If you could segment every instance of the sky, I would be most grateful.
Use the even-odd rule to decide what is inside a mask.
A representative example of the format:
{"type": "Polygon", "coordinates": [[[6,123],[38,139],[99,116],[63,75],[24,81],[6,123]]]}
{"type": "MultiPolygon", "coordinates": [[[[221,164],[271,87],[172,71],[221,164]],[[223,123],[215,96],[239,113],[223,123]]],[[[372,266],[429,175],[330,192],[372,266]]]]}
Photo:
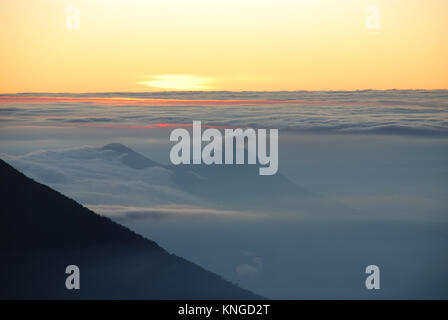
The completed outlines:
{"type": "Polygon", "coordinates": [[[82,92],[199,90],[210,91],[228,90],[235,91],[400,89],[448,89],[448,2],[444,0],[340,0],[238,0],[154,0],[0,0],[0,39],[2,46],[0,53],[0,93],[39,92],[82,92]]]}

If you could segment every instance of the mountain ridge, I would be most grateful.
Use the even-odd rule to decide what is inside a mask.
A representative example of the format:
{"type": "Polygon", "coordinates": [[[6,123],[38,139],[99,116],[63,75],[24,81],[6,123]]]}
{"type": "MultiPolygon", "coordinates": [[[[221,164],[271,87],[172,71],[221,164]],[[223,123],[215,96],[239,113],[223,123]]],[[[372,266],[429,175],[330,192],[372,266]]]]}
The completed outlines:
{"type": "Polygon", "coordinates": [[[264,299],[262,297],[236,286],[216,275],[182,258],[170,254],[153,241],[145,238],[105,217],[100,216],[71,199],[54,190],[27,177],[0,159],[0,193],[3,199],[0,203],[1,221],[0,228],[0,253],[2,262],[0,276],[0,298],[5,299],[264,299]],[[81,276],[81,290],[66,290],[65,285],[65,267],[72,264],[79,265],[81,276]]]}

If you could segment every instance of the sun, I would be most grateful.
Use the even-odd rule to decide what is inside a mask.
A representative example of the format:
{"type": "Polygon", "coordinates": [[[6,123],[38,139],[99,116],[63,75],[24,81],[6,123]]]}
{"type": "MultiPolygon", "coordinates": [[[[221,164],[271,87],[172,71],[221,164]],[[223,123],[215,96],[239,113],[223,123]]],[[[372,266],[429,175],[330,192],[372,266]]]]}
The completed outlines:
{"type": "Polygon", "coordinates": [[[138,82],[138,84],[143,85],[154,88],[170,90],[193,91],[204,90],[209,90],[214,89],[208,85],[211,81],[210,78],[192,75],[182,74],[164,74],[162,75],[157,75],[151,76],[152,80],[146,81],[138,82]]]}

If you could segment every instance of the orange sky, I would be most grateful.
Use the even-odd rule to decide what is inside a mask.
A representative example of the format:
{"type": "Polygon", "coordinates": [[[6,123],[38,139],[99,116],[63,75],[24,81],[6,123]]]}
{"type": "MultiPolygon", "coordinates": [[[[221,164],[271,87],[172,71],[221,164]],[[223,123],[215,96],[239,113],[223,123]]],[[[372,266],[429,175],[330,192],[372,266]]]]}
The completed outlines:
{"type": "Polygon", "coordinates": [[[70,0],[0,0],[0,93],[31,92],[93,92],[116,91],[205,90],[341,90],[372,89],[448,89],[448,0],[320,0],[70,0]],[[379,16],[373,16],[371,11],[365,12],[370,4],[379,9],[379,16]],[[79,29],[74,22],[75,8],[79,9],[79,29]]]}

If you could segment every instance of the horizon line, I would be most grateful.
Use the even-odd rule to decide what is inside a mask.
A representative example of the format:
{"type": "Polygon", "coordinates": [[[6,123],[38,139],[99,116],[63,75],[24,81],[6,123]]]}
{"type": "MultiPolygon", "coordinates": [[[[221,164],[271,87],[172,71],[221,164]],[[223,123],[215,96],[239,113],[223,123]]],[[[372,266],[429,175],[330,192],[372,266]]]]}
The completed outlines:
{"type": "Polygon", "coordinates": [[[393,88],[389,89],[364,89],[342,90],[176,90],[154,91],[82,91],[84,92],[79,91],[75,92],[65,91],[56,92],[58,91],[44,91],[12,92],[0,92],[1,96],[13,95],[28,94],[26,95],[35,94],[103,94],[107,93],[126,94],[149,94],[172,93],[241,93],[287,93],[310,92],[357,92],[376,91],[380,92],[389,91],[448,91],[448,88],[428,89],[402,89],[393,88]]]}

